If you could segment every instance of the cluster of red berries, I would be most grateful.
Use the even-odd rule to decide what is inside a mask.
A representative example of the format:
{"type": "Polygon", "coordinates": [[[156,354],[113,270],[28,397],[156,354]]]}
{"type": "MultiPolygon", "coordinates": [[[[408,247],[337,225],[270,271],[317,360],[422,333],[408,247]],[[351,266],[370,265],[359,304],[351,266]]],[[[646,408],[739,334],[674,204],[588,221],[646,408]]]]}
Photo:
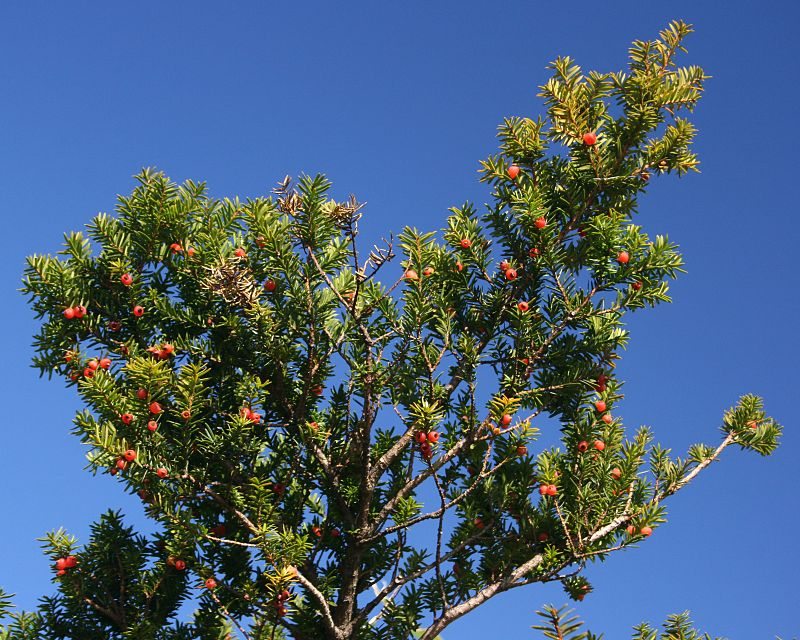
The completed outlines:
{"type": "MultiPolygon", "coordinates": [[[[639,528],[638,533],[641,535],[646,537],[651,535],[653,531],[652,527],[646,526],[639,528]]],[[[626,527],[626,531],[630,536],[637,535],[637,530],[635,526],[631,524],[626,527]]]]}
{"type": "Polygon", "coordinates": [[[58,558],[55,563],[56,575],[60,577],[66,574],[68,569],[73,568],[77,566],[77,558],[71,555],[64,557],[58,558]]]}
{"type": "MultiPolygon", "coordinates": [[[[581,453],[585,453],[589,448],[589,443],[586,441],[580,441],[577,446],[578,451],[581,453]]],[[[599,452],[605,450],[605,444],[603,440],[598,439],[594,441],[593,446],[599,452]]]]}
{"type": "Polygon", "coordinates": [[[291,596],[291,593],[285,589],[276,596],[275,605],[276,611],[278,616],[282,617],[286,616],[288,612],[285,604],[291,596]]]}
{"type": "Polygon", "coordinates": [[[175,353],[175,347],[169,343],[165,343],[160,345],[154,345],[147,348],[147,352],[151,354],[157,358],[162,360],[167,359],[175,353]]]}
{"type": "Polygon", "coordinates": [[[63,310],[63,316],[68,320],[76,319],[80,319],[84,317],[88,312],[85,306],[79,305],[75,305],[77,306],[68,307],[63,310]]]}
{"type": "MultiPolygon", "coordinates": [[[[107,357],[101,358],[93,358],[88,361],[82,372],[84,377],[88,379],[92,379],[98,369],[108,370],[111,365],[111,359],[107,357]]],[[[65,359],[68,363],[73,361],[74,355],[71,351],[65,354],[65,359]]],[[[77,380],[80,374],[76,371],[73,371],[70,377],[73,381],[77,380]]]]}
{"type": "Polygon", "coordinates": [[[437,431],[432,430],[428,432],[418,432],[416,438],[419,445],[419,449],[422,455],[425,460],[430,460],[432,456],[432,446],[438,442],[440,435],[437,431]]]}
{"type": "MultiPolygon", "coordinates": [[[[170,245],[170,249],[173,254],[181,254],[184,250],[181,244],[177,243],[178,242],[174,242],[170,245]]],[[[196,252],[193,247],[189,247],[186,251],[186,255],[190,257],[194,256],[196,252]]]]}
{"type": "Polygon", "coordinates": [[[242,407],[240,410],[240,416],[246,420],[252,422],[256,424],[260,423],[262,416],[258,413],[253,411],[251,407],[242,407]]]}
{"type": "MultiPolygon", "coordinates": [[[[128,449],[118,458],[115,464],[115,468],[112,468],[111,472],[114,476],[117,472],[117,470],[123,471],[126,469],[129,462],[133,462],[137,457],[136,451],[132,449],[128,449]]],[[[123,421],[125,421],[125,417],[131,414],[123,414],[123,421]]]]}
{"type": "Polygon", "coordinates": [[[553,496],[557,495],[557,486],[553,484],[540,484],[539,491],[540,495],[545,496],[553,496]]]}

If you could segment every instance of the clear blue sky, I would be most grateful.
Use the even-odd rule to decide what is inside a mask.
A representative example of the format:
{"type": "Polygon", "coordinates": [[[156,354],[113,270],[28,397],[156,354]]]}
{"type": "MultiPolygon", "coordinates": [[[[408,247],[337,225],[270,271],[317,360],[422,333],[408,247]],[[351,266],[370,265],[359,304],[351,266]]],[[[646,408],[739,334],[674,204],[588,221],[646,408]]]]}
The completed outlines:
{"type": "MultiPolygon", "coordinates": [[[[214,195],[264,195],[284,174],[323,172],[333,179],[339,198],[353,192],[368,203],[365,234],[373,238],[407,224],[430,230],[444,223],[447,207],[469,199],[482,203],[488,195],[476,179],[477,162],[496,149],[495,128],[504,115],[538,115],[537,86],[546,79],[545,65],[558,54],[569,54],[587,67],[613,70],[623,66],[629,40],[651,37],[673,17],[694,22],[698,32],[689,40],[690,58],[714,77],[696,116],[703,173],[680,180],[658,180],[642,203],[640,221],[652,232],[667,232],[683,249],[689,271],[673,289],[675,304],[633,316],[631,345],[620,367],[628,395],[622,412],[629,427],[651,424],[661,442],[679,451],[699,440],[715,441],[722,411],[746,391],[765,395],[768,409],[788,427],[781,450],[770,460],[734,451],[670,503],[671,520],[642,546],[589,570],[597,590],[578,606],[579,613],[611,639],[623,638],[632,624],[688,608],[708,631],[736,639],[797,635],[797,537],[799,522],[797,473],[798,291],[796,274],[798,234],[798,5],[793,2],[485,2],[441,0],[434,2],[250,2],[212,3],[4,2],[0,7],[0,123],[0,206],[7,255],[2,262],[0,331],[7,345],[0,380],[4,407],[0,451],[0,581],[27,608],[51,588],[51,572],[34,539],[61,525],[85,540],[88,524],[108,506],[121,506],[137,522],[143,518],[138,504],[108,479],[83,473],[84,451],[68,433],[78,400],[57,381],[39,380],[29,365],[34,320],[17,290],[25,254],[56,251],[64,230],[80,228],[96,211],[113,209],[115,195],[133,187],[130,176],[146,165],[158,166],[175,179],[207,180],[214,195]]],[[[535,587],[500,597],[449,629],[446,639],[533,638],[533,611],[544,602],[564,603],[561,589],[535,587]]]]}

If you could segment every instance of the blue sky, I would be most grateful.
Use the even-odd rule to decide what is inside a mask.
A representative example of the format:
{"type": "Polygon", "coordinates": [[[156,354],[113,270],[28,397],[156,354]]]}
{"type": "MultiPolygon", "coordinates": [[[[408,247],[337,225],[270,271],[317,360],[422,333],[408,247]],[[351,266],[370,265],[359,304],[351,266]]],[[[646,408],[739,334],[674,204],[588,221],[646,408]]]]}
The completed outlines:
{"type": "MultiPolygon", "coordinates": [[[[798,300],[794,258],[800,237],[797,222],[798,5],[790,2],[484,2],[443,0],[436,2],[173,3],[29,2],[0,4],[0,78],[5,95],[0,102],[0,211],[7,240],[0,278],[0,329],[8,345],[0,375],[4,412],[0,450],[0,511],[4,524],[0,541],[0,581],[27,608],[50,589],[51,572],[34,538],[61,525],[85,540],[89,523],[109,506],[121,506],[136,522],[142,519],[140,505],[107,479],[83,473],[84,451],[68,433],[78,398],[56,381],[40,380],[29,366],[34,319],[17,291],[25,254],[57,251],[64,230],[77,229],[133,186],[130,176],[144,166],[157,166],[175,179],[207,180],[213,195],[257,196],[287,174],[324,172],[333,180],[336,197],[354,193],[368,203],[363,232],[372,239],[408,224],[427,230],[443,225],[448,207],[468,200],[484,203],[488,192],[476,182],[478,161],[496,150],[495,128],[505,115],[539,115],[537,88],[546,78],[545,65],[557,55],[570,54],[587,68],[622,68],[630,40],[651,37],[671,19],[682,18],[697,25],[688,57],[713,76],[696,117],[703,174],[656,182],[642,203],[639,223],[680,243],[689,271],[673,288],[674,304],[631,317],[632,342],[619,368],[628,393],[621,412],[629,428],[648,423],[662,443],[680,452],[697,440],[715,441],[722,411],[746,391],[764,395],[770,412],[788,427],[781,449],[770,460],[734,451],[669,503],[671,521],[643,545],[588,571],[596,589],[578,608],[579,614],[610,638],[622,638],[633,624],[689,608],[708,631],[733,638],[790,637],[800,631],[796,618],[798,485],[792,462],[797,445],[798,300]]],[[[564,603],[560,589],[535,587],[502,596],[449,629],[446,639],[475,640],[487,636],[535,639],[533,611],[545,602],[564,603]]]]}

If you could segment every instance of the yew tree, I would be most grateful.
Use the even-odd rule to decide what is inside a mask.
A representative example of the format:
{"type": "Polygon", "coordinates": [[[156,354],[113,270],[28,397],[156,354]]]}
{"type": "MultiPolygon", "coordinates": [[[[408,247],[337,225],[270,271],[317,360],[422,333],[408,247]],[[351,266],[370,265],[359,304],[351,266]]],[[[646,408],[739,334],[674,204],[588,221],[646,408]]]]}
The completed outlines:
{"type": "Polygon", "coordinates": [[[690,26],[674,21],[655,40],[633,42],[626,72],[584,73],[570,57],[558,58],[540,94],[545,108],[541,117],[508,117],[499,128],[500,151],[481,163],[481,180],[491,188],[487,207],[454,206],[439,233],[409,228],[373,248],[359,243],[358,222],[367,210],[354,198],[335,200],[323,175],[283,180],[267,198],[217,200],[202,183],[175,184],[159,172],[144,170],[131,194],[119,197],[115,215],[98,214],[83,233],[69,233],[59,256],[30,256],[23,286],[41,326],[35,338],[35,368],[63,378],[82,399],[72,432],[86,445],[89,469],[139,496],[158,532],[141,536],[114,510],[99,518],[84,546],[60,529],[44,539],[58,589],[34,611],[9,616],[0,638],[319,639],[432,640],[457,619],[508,590],[557,580],[578,601],[592,590],[582,571],[587,564],[645,541],[665,519],[664,503],[732,446],[767,455],[775,449],[781,427],[764,414],[761,399],[747,394],[723,414],[716,443],[694,445],[680,458],[654,443],[648,428],[628,432],[617,409],[624,387],[614,368],[627,341],[625,314],[667,302],[669,282],[681,272],[682,256],[666,236],[651,237],[635,222],[640,200],[652,182],[697,170],[691,114],[703,92],[704,69],[677,64],[690,26]]]}

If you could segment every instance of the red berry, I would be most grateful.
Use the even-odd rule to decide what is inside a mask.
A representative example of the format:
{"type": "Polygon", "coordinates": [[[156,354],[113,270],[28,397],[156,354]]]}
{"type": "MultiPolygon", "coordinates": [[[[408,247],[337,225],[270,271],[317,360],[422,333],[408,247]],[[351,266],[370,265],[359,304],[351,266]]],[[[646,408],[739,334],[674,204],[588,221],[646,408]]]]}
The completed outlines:
{"type": "Polygon", "coordinates": [[[111,359],[106,357],[107,358],[101,358],[99,361],[99,367],[102,369],[106,370],[110,368],[111,363],[111,359]]]}
{"type": "Polygon", "coordinates": [[[606,403],[602,400],[599,400],[595,402],[595,407],[598,412],[602,413],[606,411],[607,407],[606,403]]]}
{"type": "Polygon", "coordinates": [[[501,271],[505,271],[509,269],[510,267],[510,263],[506,260],[504,260],[500,262],[499,267],[501,271]]]}
{"type": "Polygon", "coordinates": [[[78,565],[77,564],[77,558],[74,556],[70,555],[65,558],[65,562],[66,568],[73,568],[78,565]]]}
{"type": "Polygon", "coordinates": [[[117,321],[110,321],[107,326],[110,331],[114,332],[118,332],[121,328],[121,323],[117,321]]]}
{"type": "Polygon", "coordinates": [[[747,423],[747,425],[748,427],[754,430],[758,428],[758,423],[754,420],[752,420],[747,423]]]}
{"type": "Polygon", "coordinates": [[[195,248],[191,247],[190,246],[187,250],[187,254],[189,257],[193,257],[194,256],[196,252],[195,248]]]}
{"type": "Polygon", "coordinates": [[[529,256],[532,258],[537,258],[540,254],[540,253],[539,249],[534,247],[529,250],[529,256]]]}
{"type": "Polygon", "coordinates": [[[633,525],[629,525],[626,527],[626,531],[630,536],[635,535],[636,531],[635,527],[633,525]]]}
{"type": "Polygon", "coordinates": [[[416,271],[412,269],[407,269],[409,270],[406,270],[403,277],[407,280],[415,281],[419,279],[418,275],[416,271]]]}
{"type": "Polygon", "coordinates": [[[517,271],[514,269],[509,269],[505,271],[505,278],[510,281],[516,280],[517,276],[517,271]]]}
{"type": "Polygon", "coordinates": [[[124,286],[130,286],[133,282],[133,277],[128,273],[126,273],[121,276],[120,280],[124,286]]]}
{"type": "Polygon", "coordinates": [[[331,530],[331,536],[337,538],[341,535],[339,530],[335,528],[331,530]]]}
{"type": "Polygon", "coordinates": [[[182,571],[186,569],[186,562],[182,560],[179,559],[174,561],[174,568],[179,571],[182,571]]]}
{"type": "Polygon", "coordinates": [[[155,402],[150,403],[149,408],[150,413],[157,415],[161,413],[162,412],[162,408],[160,404],[159,403],[154,401],[155,402]]]}
{"type": "Polygon", "coordinates": [[[318,526],[313,526],[311,529],[313,534],[317,537],[321,537],[322,535],[322,531],[320,527],[318,526]]]}
{"type": "Polygon", "coordinates": [[[501,418],[501,424],[505,427],[509,426],[511,424],[512,420],[512,416],[509,414],[504,414],[501,418]]]}
{"type": "Polygon", "coordinates": [[[529,303],[525,301],[520,301],[517,305],[518,308],[520,312],[527,312],[529,309],[529,303]]]}
{"type": "Polygon", "coordinates": [[[79,319],[83,317],[87,314],[87,311],[85,307],[81,305],[78,305],[73,308],[74,313],[75,317],[79,319]]]}
{"type": "Polygon", "coordinates": [[[594,448],[598,451],[603,451],[605,448],[605,444],[603,441],[598,439],[594,441],[594,448]]]}
{"type": "Polygon", "coordinates": [[[233,252],[236,257],[243,258],[247,256],[246,250],[240,247],[233,252]]]}
{"type": "Polygon", "coordinates": [[[542,532],[538,534],[537,539],[541,542],[546,542],[549,538],[549,534],[546,532],[542,532]]]}
{"type": "Polygon", "coordinates": [[[429,442],[433,443],[437,443],[439,439],[440,435],[437,431],[431,431],[427,434],[427,438],[429,442]]]}
{"type": "Polygon", "coordinates": [[[148,430],[152,432],[155,432],[158,428],[158,424],[155,420],[150,420],[147,425],[148,430]]]}
{"type": "Polygon", "coordinates": [[[417,439],[418,443],[422,443],[427,442],[428,437],[426,433],[424,432],[419,432],[417,435],[417,439]]]}
{"type": "Polygon", "coordinates": [[[276,291],[275,290],[277,285],[275,281],[271,279],[269,279],[265,281],[264,286],[265,291],[270,292],[276,291]]]}
{"type": "Polygon", "coordinates": [[[463,265],[459,260],[457,263],[456,261],[456,270],[459,272],[463,271],[464,266],[463,265]]]}
{"type": "Polygon", "coordinates": [[[183,250],[182,246],[179,243],[175,242],[170,245],[170,249],[174,254],[181,253],[183,250]]]}
{"type": "Polygon", "coordinates": [[[147,399],[148,395],[148,394],[147,390],[143,388],[139,388],[136,393],[138,399],[143,400],[147,399]]]}
{"type": "Polygon", "coordinates": [[[98,370],[99,364],[99,362],[95,359],[91,359],[93,360],[88,361],[87,366],[94,371],[98,370]]]}
{"type": "Polygon", "coordinates": [[[75,316],[75,310],[71,307],[67,307],[69,308],[64,309],[63,314],[64,317],[69,320],[73,319],[75,316]]]}
{"type": "Polygon", "coordinates": [[[577,446],[578,451],[582,453],[587,451],[589,447],[589,446],[587,441],[580,441],[577,446]]]}
{"type": "Polygon", "coordinates": [[[144,314],[144,309],[142,306],[136,305],[138,306],[134,306],[132,311],[134,316],[138,317],[142,317],[144,314]]]}
{"type": "Polygon", "coordinates": [[[280,483],[275,483],[272,488],[273,492],[280,496],[282,496],[285,492],[286,488],[284,484],[280,483]]]}
{"type": "Polygon", "coordinates": [[[469,249],[472,245],[472,241],[468,238],[462,238],[460,241],[460,245],[462,249],[469,249]]]}
{"type": "Polygon", "coordinates": [[[540,216],[535,220],[534,224],[536,228],[541,230],[545,228],[547,224],[546,218],[544,216],[540,216]]]}
{"type": "Polygon", "coordinates": [[[66,558],[58,558],[55,563],[55,568],[59,571],[61,571],[67,568],[66,562],[66,558]]]}
{"type": "Polygon", "coordinates": [[[127,464],[126,460],[122,459],[118,459],[116,463],[116,467],[120,470],[124,470],[127,466],[127,464]]]}
{"type": "Polygon", "coordinates": [[[169,474],[167,469],[162,467],[160,467],[156,470],[156,474],[159,478],[163,479],[167,478],[169,474]]]}
{"type": "Polygon", "coordinates": [[[86,367],[83,372],[84,377],[89,378],[93,378],[95,374],[95,370],[90,368],[91,367],[86,367]]]}
{"type": "Polygon", "coordinates": [[[66,570],[62,569],[57,571],[56,574],[59,577],[61,577],[66,574],[66,570]]]}
{"type": "Polygon", "coordinates": [[[513,180],[518,176],[520,172],[520,168],[516,165],[512,165],[507,169],[507,173],[510,179],[513,180]]]}
{"type": "Polygon", "coordinates": [[[433,267],[429,266],[428,266],[423,269],[423,276],[428,277],[432,275],[435,271],[433,267]]]}
{"type": "Polygon", "coordinates": [[[552,496],[558,495],[557,494],[557,489],[556,485],[552,484],[551,484],[547,486],[547,495],[552,496]]]}
{"type": "Polygon", "coordinates": [[[582,138],[585,145],[592,146],[596,143],[597,139],[597,135],[593,132],[584,133],[582,138]]]}
{"type": "Polygon", "coordinates": [[[605,413],[601,418],[602,421],[607,424],[611,424],[613,420],[613,418],[609,413],[605,413]]]}
{"type": "Polygon", "coordinates": [[[484,524],[481,518],[479,517],[478,517],[473,520],[473,524],[476,528],[480,529],[484,528],[484,524]]]}
{"type": "Polygon", "coordinates": [[[312,393],[317,396],[321,396],[323,393],[323,389],[322,385],[317,385],[311,389],[312,393]]]}
{"type": "Polygon", "coordinates": [[[620,478],[622,474],[621,470],[616,467],[611,470],[611,474],[612,478],[616,480],[620,479],[620,478]]]}
{"type": "Polygon", "coordinates": [[[217,581],[213,578],[207,578],[205,581],[205,587],[210,590],[214,590],[217,586],[217,581]]]}
{"type": "Polygon", "coordinates": [[[130,425],[135,417],[132,414],[128,413],[123,413],[120,417],[121,421],[126,425],[130,425]]]}
{"type": "Polygon", "coordinates": [[[525,456],[528,454],[528,450],[526,446],[524,445],[518,445],[516,449],[517,456],[525,456]]]}
{"type": "Polygon", "coordinates": [[[635,291],[639,291],[642,287],[642,283],[638,281],[634,281],[631,286],[635,291]]]}
{"type": "Polygon", "coordinates": [[[183,420],[188,421],[191,417],[191,413],[189,410],[185,410],[181,412],[181,416],[183,420]]]}
{"type": "Polygon", "coordinates": [[[649,536],[651,535],[653,531],[651,527],[647,526],[640,528],[640,531],[641,535],[645,536],[649,536]]]}
{"type": "Polygon", "coordinates": [[[227,529],[225,525],[221,523],[215,526],[211,530],[212,534],[218,537],[223,537],[227,534],[227,529]]]}
{"type": "Polygon", "coordinates": [[[548,489],[549,485],[545,484],[541,484],[539,487],[539,494],[543,496],[548,494],[548,489]]]}
{"type": "Polygon", "coordinates": [[[131,449],[124,451],[123,457],[130,462],[136,459],[137,455],[136,451],[131,449]]]}
{"type": "Polygon", "coordinates": [[[618,262],[623,265],[628,263],[630,258],[629,253],[625,251],[621,251],[618,253],[617,260],[618,262]]]}

